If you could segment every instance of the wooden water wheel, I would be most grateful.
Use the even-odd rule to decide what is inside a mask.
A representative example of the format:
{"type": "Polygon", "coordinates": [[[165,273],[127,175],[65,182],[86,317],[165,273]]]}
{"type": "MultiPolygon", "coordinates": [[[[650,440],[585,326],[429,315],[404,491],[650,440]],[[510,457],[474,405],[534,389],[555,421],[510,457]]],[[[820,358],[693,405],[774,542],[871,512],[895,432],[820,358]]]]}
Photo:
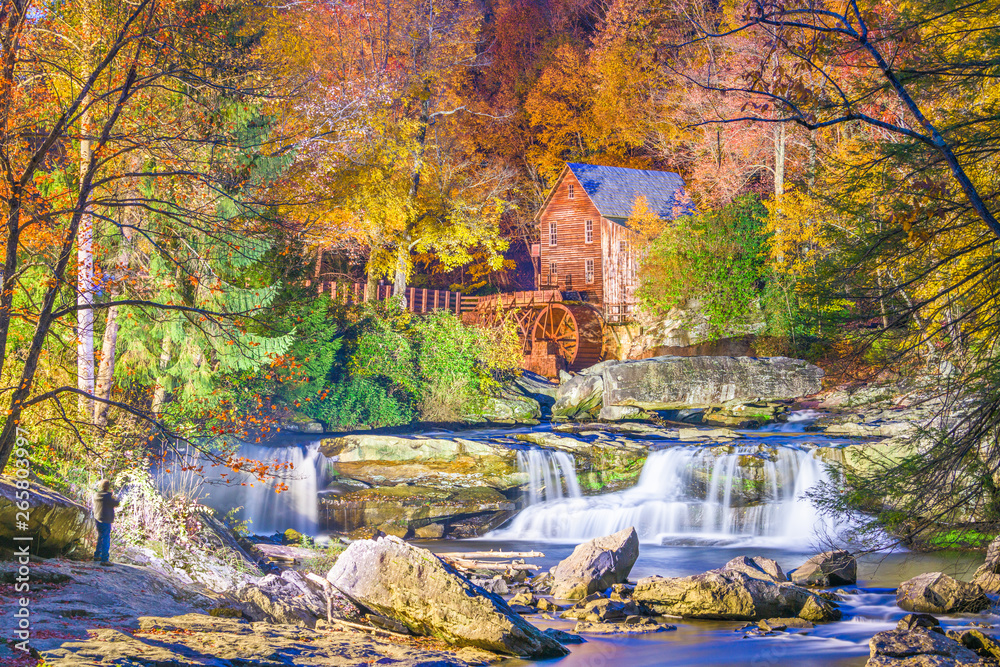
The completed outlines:
{"type": "Polygon", "coordinates": [[[502,326],[507,319],[511,320],[516,327],[519,338],[522,344],[522,352],[527,355],[531,351],[531,334],[538,311],[537,307],[523,306],[515,306],[503,309],[497,308],[486,309],[478,316],[477,321],[480,325],[486,328],[494,328],[502,326]]]}
{"type": "Polygon", "coordinates": [[[536,317],[531,338],[533,349],[543,347],[564,360],[569,371],[579,371],[600,361],[602,357],[604,340],[603,319],[598,311],[591,306],[579,304],[552,303],[545,306],[536,317]]]}

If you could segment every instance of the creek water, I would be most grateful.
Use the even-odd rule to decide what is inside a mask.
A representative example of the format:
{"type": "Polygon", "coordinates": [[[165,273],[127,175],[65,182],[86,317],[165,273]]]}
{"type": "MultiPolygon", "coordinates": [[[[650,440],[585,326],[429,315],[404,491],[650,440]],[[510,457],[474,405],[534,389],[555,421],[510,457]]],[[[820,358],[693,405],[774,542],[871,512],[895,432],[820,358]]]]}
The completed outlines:
{"type": "MultiPolygon", "coordinates": [[[[650,453],[635,486],[627,490],[596,496],[582,496],[571,465],[538,451],[523,457],[534,464],[524,508],[509,524],[479,540],[424,543],[430,550],[535,550],[546,555],[536,561],[544,571],[570,554],[578,542],[634,525],[641,539],[640,554],[629,579],[653,575],[685,576],[720,567],[735,556],[764,556],[775,559],[787,573],[830,545],[849,525],[819,512],[807,495],[818,484],[831,481],[826,460],[839,460],[839,447],[851,441],[804,432],[816,413],[797,413],[786,423],[742,434],[743,438],[725,446],[675,445],[650,453]]],[[[858,585],[840,588],[842,620],[817,626],[807,632],[745,637],[744,622],[670,620],[677,630],[643,635],[588,636],[585,644],[572,647],[570,657],[544,663],[516,662],[511,665],[557,664],[561,667],[647,666],[662,665],[862,667],[868,660],[870,637],[893,626],[906,613],[895,605],[894,589],[901,582],[923,572],[942,571],[967,581],[982,559],[982,554],[955,552],[922,554],[900,551],[860,557],[858,585]]],[[[976,621],[999,622],[1000,618],[958,615],[941,619],[945,627],[960,627],[976,621]]],[[[534,619],[536,625],[572,631],[575,621],[534,619]]]]}
{"type": "MultiPolygon", "coordinates": [[[[526,478],[522,510],[508,524],[479,539],[417,542],[432,551],[533,550],[546,554],[535,561],[544,571],[566,557],[579,542],[634,525],[641,539],[640,554],[629,579],[652,575],[685,576],[721,566],[734,557],[760,555],[775,559],[787,572],[830,545],[847,525],[816,510],[807,493],[818,484],[831,481],[825,462],[839,458],[839,448],[850,441],[804,431],[816,413],[794,413],[787,423],[745,432],[734,442],[693,444],[639,435],[651,451],[633,488],[601,495],[583,495],[571,453],[517,445],[517,465],[526,478]]],[[[741,622],[671,620],[678,630],[644,635],[587,636],[587,643],[571,647],[569,657],[543,663],[508,661],[505,665],[557,664],[561,667],[649,666],[664,665],[861,667],[867,660],[869,639],[877,632],[892,628],[905,613],[894,604],[894,588],[901,582],[922,572],[943,571],[966,581],[982,560],[982,554],[955,552],[922,554],[899,551],[860,558],[858,586],[841,588],[843,620],[818,626],[808,632],[744,638],[741,622]]],[[[223,510],[241,505],[254,533],[264,534],[292,527],[306,533],[316,533],[317,494],[326,484],[326,462],[314,443],[303,442],[287,447],[245,446],[239,455],[293,466],[281,482],[290,488],[276,495],[272,485],[217,486],[218,474],[210,472],[200,489],[207,504],[223,510]]],[[[464,439],[509,438],[516,430],[494,429],[460,433],[464,439]]],[[[977,621],[1000,622],[1000,618],[979,615],[942,618],[945,627],[956,627],[977,621]]],[[[536,625],[572,631],[574,621],[529,617],[536,625]]],[[[182,483],[182,477],[161,475],[161,482],[182,483]]],[[[424,434],[448,438],[448,431],[424,434]]]]}

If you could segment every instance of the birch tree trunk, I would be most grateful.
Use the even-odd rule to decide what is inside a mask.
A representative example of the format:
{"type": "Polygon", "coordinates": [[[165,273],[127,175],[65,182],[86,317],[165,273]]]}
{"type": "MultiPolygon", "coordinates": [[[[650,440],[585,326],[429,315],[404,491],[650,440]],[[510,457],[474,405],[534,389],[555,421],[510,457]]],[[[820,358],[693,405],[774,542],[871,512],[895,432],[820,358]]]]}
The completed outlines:
{"type": "MultiPolygon", "coordinates": [[[[94,288],[93,255],[93,218],[84,210],[80,222],[77,238],[77,306],[77,357],[78,389],[90,394],[94,393],[94,341],[93,318],[94,288]]],[[[92,100],[88,94],[83,100],[83,110],[80,120],[79,167],[81,189],[92,157],[92,126],[89,106],[92,100]]],[[[83,41],[80,57],[80,78],[85,81],[90,70],[89,56],[91,44],[89,2],[81,2],[82,37],[83,41]]],[[[89,418],[92,413],[92,401],[82,394],[79,398],[80,414],[89,418]]]]}
{"type": "Polygon", "coordinates": [[[785,123],[775,123],[773,135],[774,153],[774,193],[777,198],[784,193],[785,168],[785,154],[786,132],[785,123]]]}

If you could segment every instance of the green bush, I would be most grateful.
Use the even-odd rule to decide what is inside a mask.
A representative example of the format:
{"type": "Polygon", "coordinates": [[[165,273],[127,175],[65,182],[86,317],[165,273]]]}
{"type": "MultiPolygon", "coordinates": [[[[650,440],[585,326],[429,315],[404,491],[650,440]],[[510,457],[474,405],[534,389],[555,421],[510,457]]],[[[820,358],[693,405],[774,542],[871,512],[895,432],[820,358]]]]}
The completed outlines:
{"type": "Polygon", "coordinates": [[[409,396],[404,393],[393,392],[391,388],[365,377],[353,377],[345,380],[329,389],[320,400],[312,402],[307,414],[329,426],[348,428],[360,426],[383,427],[401,425],[413,420],[415,413],[410,404],[409,396]]]}
{"type": "Polygon", "coordinates": [[[768,275],[767,258],[769,250],[769,236],[765,229],[766,209],[756,195],[746,195],[735,200],[723,209],[680,218],[672,228],[655,239],[643,261],[638,295],[648,309],[666,315],[672,308],[685,308],[689,300],[698,299],[712,337],[725,336],[761,319],[759,304],[760,293],[768,275]]]}

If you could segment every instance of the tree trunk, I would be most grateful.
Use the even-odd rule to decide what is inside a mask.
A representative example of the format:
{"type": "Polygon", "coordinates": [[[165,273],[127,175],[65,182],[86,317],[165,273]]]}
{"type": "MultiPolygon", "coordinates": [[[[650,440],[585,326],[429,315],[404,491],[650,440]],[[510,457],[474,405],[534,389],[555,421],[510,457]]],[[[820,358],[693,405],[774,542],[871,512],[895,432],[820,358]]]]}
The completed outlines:
{"type": "Polygon", "coordinates": [[[378,300],[378,296],[377,292],[378,288],[378,274],[374,269],[374,261],[369,259],[366,284],[366,298],[369,300],[378,300]]]}
{"type": "MultiPolygon", "coordinates": [[[[90,394],[94,393],[94,333],[93,326],[94,314],[93,220],[86,210],[87,200],[83,198],[84,206],[77,236],[77,304],[80,308],[77,312],[77,361],[78,389],[90,394]]],[[[91,114],[88,107],[92,100],[89,95],[83,98],[83,109],[80,119],[80,136],[79,159],[80,187],[84,188],[84,176],[89,168],[92,156],[92,133],[91,114]]],[[[81,15],[82,19],[81,34],[83,42],[80,58],[81,78],[85,80],[88,73],[90,40],[89,19],[89,2],[83,1],[81,5],[81,15]]],[[[89,417],[92,413],[92,401],[81,394],[78,402],[81,415],[89,417]]]]}
{"type": "Polygon", "coordinates": [[[785,169],[785,123],[775,123],[773,135],[774,151],[774,193],[776,197],[780,197],[784,191],[785,169]]]}
{"type": "Polygon", "coordinates": [[[156,378],[156,386],[152,400],[151,411],[154,415],[159,415],[165,403],[168,390],[168,385],[169,378],[162,371],[166,370],[172,356],[172,342],[168,334],[163,339],[159,361],[158,368],[161,372],[156,378]]]}
{"type": "MultiPolygon", "coordinates": [[[[95,396],[107,400],[111,397],[119,325],[118,320],[118,306],[111,305],[108,309],[102,345],[102,351],[99,370],[96,381],[95,396]]],[[[94,410],[94,423],[102,429],[107,423],[108,404],[100,401],[95,401],[94,410]]]]}
{"type": "Polygon", "coordinates": [[[397,252],[397,259],[394,276],[393,291],[393,297],[401,298],[403,308],[407,308],[406,289],[406,282],[409,265],[409,252],[405,241],[400,243],[397,252]]]}

